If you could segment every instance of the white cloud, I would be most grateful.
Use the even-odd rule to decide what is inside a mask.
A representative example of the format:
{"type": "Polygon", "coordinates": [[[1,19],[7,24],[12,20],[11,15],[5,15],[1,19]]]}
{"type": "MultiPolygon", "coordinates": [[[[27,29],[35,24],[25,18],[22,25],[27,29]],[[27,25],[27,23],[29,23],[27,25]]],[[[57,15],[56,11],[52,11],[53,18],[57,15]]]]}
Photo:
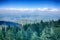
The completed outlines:
{"type": "Polygon", "coordinates": [[[54,8],[2,8],[4,9],[0,9],[0,13],[3,12],[12,12],[16,13],[25,12],[29,13],[34,12],[55,12],[60,11],[58,9],[54,8]]]}
{"type": "Polygon", "coordinates": [[[54,8],[49,11],[57,11],[59,10],[54,8]]]}
{"type": "Polygon", "coordinates": [[[42,11],[47,11],[49,9],[47,8],[37,8],[37,10],[42,11]]]}

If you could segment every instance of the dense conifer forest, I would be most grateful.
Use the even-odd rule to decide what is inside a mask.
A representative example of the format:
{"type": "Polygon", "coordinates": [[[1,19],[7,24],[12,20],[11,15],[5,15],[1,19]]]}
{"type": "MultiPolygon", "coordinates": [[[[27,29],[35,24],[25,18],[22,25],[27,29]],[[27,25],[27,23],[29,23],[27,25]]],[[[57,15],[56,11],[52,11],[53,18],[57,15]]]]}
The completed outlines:
{"type": "Polygon", "coordinates": [[[16,27],[18,26],[13,26],[9,25],[9,26],[4,25],[0,25],[0,40],[60,40],[60,20],[54,21],[54,20],[47,22],[43,22],[43,21],[42,19],[39,23],[27,24],[26,24],[22,26],[19,26],[23,28],[16,27]]]}

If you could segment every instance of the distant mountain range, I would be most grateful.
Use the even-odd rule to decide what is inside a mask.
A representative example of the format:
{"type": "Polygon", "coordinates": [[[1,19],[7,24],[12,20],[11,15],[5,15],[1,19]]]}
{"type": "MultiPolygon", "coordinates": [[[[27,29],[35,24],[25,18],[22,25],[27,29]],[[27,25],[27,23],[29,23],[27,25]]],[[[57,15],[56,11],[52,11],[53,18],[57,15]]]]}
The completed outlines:
{"type": "Polygon", "coordinates": [[[22,25],[19,24],[14,22],[2,21],[0,21],[0,25],[5,25],[10,26],[14,26],[18,27],[22,25]]]}
{"type": "Polygon", "coordinates": [[[29,20],[32,21],[38,21],[39,22],[41,20],[45,21],[52,20],[56,20],[60,19],[60,14],[55,13],[57,14],[51,13],[44,13],[46,14],[42,13],[0,13],[0,22],[1,20],[6,21],[20,21],[18,20],[22,21],[26,21],[24,20],[29,21],[29,20]]]}

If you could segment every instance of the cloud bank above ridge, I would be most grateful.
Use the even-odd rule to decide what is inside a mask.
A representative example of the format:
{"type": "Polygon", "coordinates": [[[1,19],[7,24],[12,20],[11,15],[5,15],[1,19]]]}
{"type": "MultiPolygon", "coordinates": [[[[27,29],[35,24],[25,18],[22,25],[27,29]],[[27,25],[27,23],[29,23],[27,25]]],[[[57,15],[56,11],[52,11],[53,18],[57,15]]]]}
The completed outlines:
{"type": "Polygon", "coordinates": [[[29,13],[40,12],[56,12],[60,13],[59,11],[60,11],[59,9],[55,8],[0,8],[0,13],[10,13],[8,12],[15,13],[29,13]]]}

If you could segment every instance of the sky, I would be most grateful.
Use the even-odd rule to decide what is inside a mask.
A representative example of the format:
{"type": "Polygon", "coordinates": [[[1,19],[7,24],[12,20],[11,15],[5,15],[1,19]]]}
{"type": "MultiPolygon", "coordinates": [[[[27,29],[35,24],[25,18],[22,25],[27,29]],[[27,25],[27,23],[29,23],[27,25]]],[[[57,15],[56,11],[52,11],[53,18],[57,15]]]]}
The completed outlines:
{"type": "MultiPolygon", "coordinates": [[[[7,13],[6,15],[10,14],[9,15],[12,14],[15,15],[15,13],[19,13],[18,16],[20,13],[24,13],[25,16],[25,13],[30,13],[29,16],[32,13],[32,15],[38,14],[39,15],[40,14],[40,15],[44,15],[48,17],[48,15],[50,15],[50,17],[54,17],[56,19],[56,18],[60,18],[59,14],[60,15],[60,0],[0,0],[0,14],[4,13],[3,15],[3,20],[8,19],[8,17],[4,17],[5,13],[7,13]],[[51,14],[51,15],[50,14],[51,14]],[[53,15],[53,16],[52,16],[53,15]]],[[[2,15],[0,17],[2,17],[2,15]]],[[[10,17],[9,20],[10,20],[10,17]]],[[[44,16],[43,16],[44,17],[44,16]]],[[[1,19],[1,18],[0,19],[1,19]]]]}
{"type": "Polygon", "coordinates": [[[20,8],[43,8],[45,7],[50,8],[54,8],[52,7],[57,8],[59,8],[60,6],[60,0],[0,0],[0,8],[4,8],[5,7],[10,8],[8,7],[20,8]]]}
{"type": "Polygon", "coordinates": [[[9,11],[13,10],[13,11],[17,10],[24,11],[29,11],[33,10],[31,11],[35,10],[46,11],[56,11],[60,10],[60,0],[0,0],[0,13],[2,8],[4,10],[9,10],[9,11]]]}

